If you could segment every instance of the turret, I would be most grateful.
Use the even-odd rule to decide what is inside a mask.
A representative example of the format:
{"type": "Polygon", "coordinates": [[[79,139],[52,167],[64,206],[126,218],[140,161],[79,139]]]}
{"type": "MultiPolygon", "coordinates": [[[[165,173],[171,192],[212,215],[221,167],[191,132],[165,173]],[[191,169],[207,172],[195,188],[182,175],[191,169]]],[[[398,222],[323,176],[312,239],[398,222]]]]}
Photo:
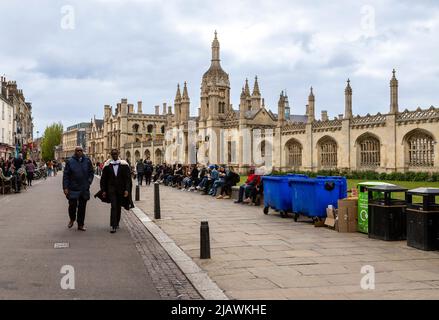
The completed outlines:
{"type": "Polygon", "coordinates": [[[348,78],[347,83],[347,85],[345,89],[345,113],[344,115],[345,119],[351,119],[352,117],[352,89],[350,85],[350,81],[348,78]]]}
{"type": "Polygon", "coordinates": [[[256,75],[255,79],[253,91],[251,98],[252,111],[253,110],[259,110],[261,107],[261,95],[259,87],[258,80],[257,76],[256,75]]]}
{"type": "Polygon", "coordinates": [[[310,93],[308,99],[308,112],[307,114],[308,118],[308,122],[314,122],[315,118],[315,97],[313,93],[313,89],[311,86],[310,93]]]}
{"type": "Polygon", "coordinates": [[[399,87],[398,81],[396,78],[396,72],[394,68],[393,71],[393,76],[390,82],[391,94],[390,113],[393,114],[397,114],[399,110],[398,101],[398,85],[399,87]]]}

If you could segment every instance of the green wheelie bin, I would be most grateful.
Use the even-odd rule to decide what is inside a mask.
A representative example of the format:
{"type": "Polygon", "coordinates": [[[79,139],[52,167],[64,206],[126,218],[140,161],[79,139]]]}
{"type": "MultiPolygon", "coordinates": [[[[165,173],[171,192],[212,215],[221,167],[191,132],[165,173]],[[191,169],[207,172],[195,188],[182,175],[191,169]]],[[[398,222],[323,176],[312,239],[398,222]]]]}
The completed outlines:
{"type": "Polygon", "coordinates": [[[362,233],[368,234],[368,203],[369,205],[368,196],[368,188],[371,187],[386,185],[389,186],[396,186],[388,183],[380,182],[362,182],[357,185],[358,193],[358,231],[362,233]]]}

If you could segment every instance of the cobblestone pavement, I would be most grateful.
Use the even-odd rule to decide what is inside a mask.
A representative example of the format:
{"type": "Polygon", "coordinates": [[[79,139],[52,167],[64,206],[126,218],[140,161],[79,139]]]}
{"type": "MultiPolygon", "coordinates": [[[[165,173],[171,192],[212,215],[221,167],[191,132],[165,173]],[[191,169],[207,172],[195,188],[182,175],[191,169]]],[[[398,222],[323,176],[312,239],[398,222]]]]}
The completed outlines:
{"type": "MultiPolygon", "coordinates": [[[[235,204],[229,200],[217,200],[209,196],[202,196],[197,193],[182,192],[176,189],[160,186],[162,220],[155,220],[156,224],[209,275],[211,279],[233,299],[439,299],[439,252],[426,252],[407,247],[406,242],[387,242],[371,239],[360,233],[344,234],[325,228],[317,228],[305,221],[294,222],[293,219],[283,219],[277,214],[264,215],[261,208],[235,204]],[[212,260],[199,260],[199,229],[201,220],[209,220],[212,254],[212,260]],[[371,265],[375,270],[375,290],[363,290],[360,285],[362,278],[366,275],[361,273],[361,267],[371,265]]],[[[141,201],[136,204],[153,220],[153,186],[141,188],[141,201]]]]}
{"type": "Polygon", "coordinates": [[[174,300],[178,299],[183,300],[200,300],[201,298],[197,291],[193,287],[186,277],[176,265],[162,247],[146,229],[136,216],[130,211],[125,211],[122,218],[124,223],[128,228],[138,251],[152,280],[155,287],[163,299],[174,300]]]}
{"type": "MultiPolygon", "coordinates": [[[[109,205],[92,198],[87,205],[86,223],[87,231],[83,232],[68,228],[67,202],[61,188],[61,174],[38,183],[22,193],[0,196],[0,256],[0,299],[147,299],[199,299],[198,294],[182,273],[152,236],[146,230],[132,213],[124,212],[120,230],[114,235],[109,233],[109,205]],[[75,290],[63,290],[60,285],[62,277],[61,268],[66,265],[74,267],[75,283],[75,290]],[[55,243],[68,243],[69,248],[55,249],[55,243]]],[[[92,188],[92,194],[98,190],[96,178],[92,188]]]]}

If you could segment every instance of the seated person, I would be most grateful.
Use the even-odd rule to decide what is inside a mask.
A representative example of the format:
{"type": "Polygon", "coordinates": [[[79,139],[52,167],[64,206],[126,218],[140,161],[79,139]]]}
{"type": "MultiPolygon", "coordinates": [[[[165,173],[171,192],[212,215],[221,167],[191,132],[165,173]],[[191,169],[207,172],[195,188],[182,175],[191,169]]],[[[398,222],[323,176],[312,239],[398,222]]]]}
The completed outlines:
{"type": "Polygon", "coordinates": [[[220,188],[224,185],[225,181],[226,172],[224,167],[222,166],[220,166],[218,172],[218,178],[215,180],[214,181],[210,190],[209,195],[213,196],[215,197],[217,193],[218,188],[220,188]]]}
{"type": "Polygon", "coordinates": [[[253,190],[254,189],[260,184],[260,176],[255,174],[255,170],[251,169],[249,172],[248,178],[244,184],[240,186],[239,195],[239,196],[238,200],[234,202],[237,203],[244,203],[242,202],[248,203],[251,201],[250,197],[253,190]],[[246,198],[247,199],[243,200],[244,196],[244,194],[246,198]]]}
{"type": "Polygon", "coordinates": [[[232,187],[239,183],[240,179],[240,178],[239,174],[235,173],[232,166],[230,168],[226,170],[226,175],[224,180],[224,184],[221,188],[220,195],[216,198],[219,199],[230,199],[232,194],[232,187]]]}

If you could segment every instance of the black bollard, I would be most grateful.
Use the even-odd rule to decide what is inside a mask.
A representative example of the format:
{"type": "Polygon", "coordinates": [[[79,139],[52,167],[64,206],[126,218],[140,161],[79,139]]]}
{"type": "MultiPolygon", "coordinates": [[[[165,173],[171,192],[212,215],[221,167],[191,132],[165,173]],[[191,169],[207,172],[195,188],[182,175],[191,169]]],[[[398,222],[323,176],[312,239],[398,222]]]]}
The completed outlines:
{"type": "Polygon", "coordinates": [[[157,181],[154,185],[154,218],[157,219],[161,219],[160,206],[160,201],[159,188],[159,184],[157,181]]]}
{"type": "Polygon", "coordinates": [[[140,189],[139,185],[136,185],[135,201],[140,201],[140,189]]]}
{"type": "Polygon", "coordinates": [[[210,249],[210,243],[209,226],[207,221],[203,221],[201,222],[200,231],[200,259],[209,259],[211,258],[210,249]]]}

